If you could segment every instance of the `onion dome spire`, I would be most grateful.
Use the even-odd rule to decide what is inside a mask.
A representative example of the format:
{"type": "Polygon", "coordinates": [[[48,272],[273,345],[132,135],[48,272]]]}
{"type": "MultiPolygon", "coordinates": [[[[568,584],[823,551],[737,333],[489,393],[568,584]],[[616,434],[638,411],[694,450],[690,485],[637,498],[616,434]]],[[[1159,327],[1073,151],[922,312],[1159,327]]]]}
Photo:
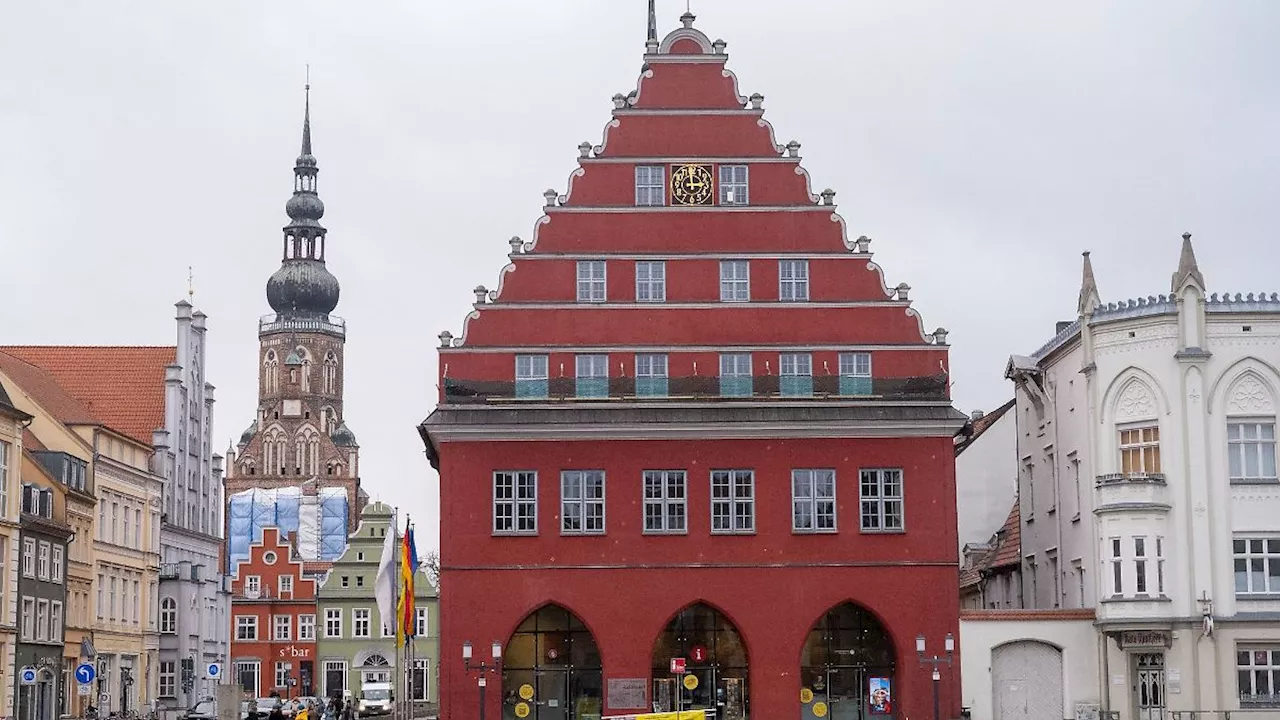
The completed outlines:
{"type": "Polygon", "coordinates": [[[268,281],[266,290],[269,304],[277,314],[292,316],[326,316],[336,308],[340,290],[338,281],[325,266],[325,256],[327,231],[319,222],[324,214],[324,205],[317,193],[318,164],[312,150],[309,93],[309,82],[305,87],[306,96],[300,153],[294,167],[294,191],[285,208],[290,221],[284,228],[282,265],[268,281]]]}

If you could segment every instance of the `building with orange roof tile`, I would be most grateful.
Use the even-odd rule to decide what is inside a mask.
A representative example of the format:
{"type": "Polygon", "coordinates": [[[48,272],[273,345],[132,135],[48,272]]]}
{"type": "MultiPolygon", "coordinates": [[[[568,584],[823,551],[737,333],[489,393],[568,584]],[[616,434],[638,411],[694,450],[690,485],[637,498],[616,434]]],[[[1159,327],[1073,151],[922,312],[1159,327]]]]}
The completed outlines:
{"type": "MultiPolygon", "coordinates": [[[[12,571],[16,556],[11,556],[20,543],[19,515],[20,511],[21,459],[24,443],[25,425],[31,421],[32,416],[14,406],[5,387],[5,382],[0,382],[0,669],[15,667],[15,654],[17,640],[17,605],[13,601],[18,595],[18,574],[12,571]]],[[[14,683],[6,683],[0,690],[0,714],[4,714],[7,708],[13,708],[15,700],[14,683]]]]}

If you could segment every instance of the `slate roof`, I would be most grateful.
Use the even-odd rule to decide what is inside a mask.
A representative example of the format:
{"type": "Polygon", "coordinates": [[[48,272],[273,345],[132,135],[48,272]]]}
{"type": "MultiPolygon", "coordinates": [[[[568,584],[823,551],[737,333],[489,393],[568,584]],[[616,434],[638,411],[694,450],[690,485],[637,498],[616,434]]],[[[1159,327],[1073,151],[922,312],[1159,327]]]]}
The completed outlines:
{"type": "Polygon", "coordinates": [[[84,405],[101,423],[133,439],[150,446],[153,431],[164,427],[165,391],[165,368],[175,362],[176,350],[175,346],[5,346],[0,350],[44,370],[74,398],[84,405]]]}
{"type": "Polygon", "coordinates": [[[4,372],[20,389],[31,397],[59,422],[65,424],[96,425],[103,424],[86,405],[68,393],[53,376],[42,369],[20,358],[8,353],[4,348],[0,348],[0,372],[4,372]]]}

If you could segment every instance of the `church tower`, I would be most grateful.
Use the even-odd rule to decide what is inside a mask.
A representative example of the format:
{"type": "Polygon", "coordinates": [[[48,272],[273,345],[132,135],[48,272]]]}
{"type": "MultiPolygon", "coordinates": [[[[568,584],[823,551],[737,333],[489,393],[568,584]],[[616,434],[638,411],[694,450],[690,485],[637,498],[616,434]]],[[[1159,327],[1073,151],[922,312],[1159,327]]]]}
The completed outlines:
{"type": "Polygon", "coordinates": [[[285,207],[290,222],[283,228],[281,265],[266,283],[266,297],[273,312],[259,320],[259,399],[256,417],[239,438],[237,452],[227,454],[228,533],[233,558],[267,526],[278,525],[285,534],[298,529],[299,549],[305,559],[323,559],[339,549],[324,551],[326,522],[336,538],[341,507],[341,543],[353,529],[366,497],[359,485],[359,445],[344,421],[343,376],[346,323],[333,313],[339,301],[339,282],[326,266],[327,231],[320,222],[325,210],[317,191],[318,163],[312,152],[308,85],[300,154],[294,166],[294,190],[285,207]],[[237,493],[241,504],[256,509],[237,511],[237,493]],[[248,512],[252,516],[248,522],[236,522],[248,512]]]}

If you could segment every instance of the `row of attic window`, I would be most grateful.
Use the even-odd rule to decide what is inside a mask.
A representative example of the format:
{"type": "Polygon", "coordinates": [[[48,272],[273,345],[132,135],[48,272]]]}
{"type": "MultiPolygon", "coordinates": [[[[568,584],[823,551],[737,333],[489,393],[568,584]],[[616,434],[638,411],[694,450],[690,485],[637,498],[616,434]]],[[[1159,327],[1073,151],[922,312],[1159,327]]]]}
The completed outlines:
{"type": "MultiPolygon", "coordinates": [[[[813,360],[811,352],[785,352],[778,355],[779,393],[786,397],[811,397],[814,393],[813,360]]],[[[751,353],[720,353],[718,382],[720,397],[749,397],[753,396],[754,378],[751,353]]],[[[547,398],[549,393],[549,356],[542,354],[522,354],[515,357],[515,394],[517,398],[532,399],[547,398]]],[[[609,396],[609,356],[605,354],[580,354],[575,356],[575,396],[581,398],[605,398],[609,396]]],[[[663,353],[637,353],[634,358],[636,396],[660,398],[669,396],[668,355],[663,353]]],[[[839,354],[839,394],[853,396],[865,396],[873,393],[871,354],[863,351],[839,354]]]]}
{"type": "Polygon", "coordinates": [[[714,174],[710,165],[682,164],[678,165],[644,165],[635,167],[635,203],[638,207],[685,206],[712,206],[716,204],[723,206],[741,206],[749,204],[749,170],[747,165],[720,165],[714,174]]]}
{"type": "MultiPolygon", "coordinates": [[[[778,261],[778,302],[805,302],[810,299],[809,284],[809,266],[807,260],[784,259],[778,261]]],[[[576,300],[580,303],[607,303],[607,266],[605,260],[583,260],[576,263],[576,300]]],[[[667,301],[666,280],[666,261],[635,261],[635,303],[663,303],[667,301]]],[[[720,301],[737,303],[751,301],[750,276],[750,260],[720,260],[720,301]]]]}

